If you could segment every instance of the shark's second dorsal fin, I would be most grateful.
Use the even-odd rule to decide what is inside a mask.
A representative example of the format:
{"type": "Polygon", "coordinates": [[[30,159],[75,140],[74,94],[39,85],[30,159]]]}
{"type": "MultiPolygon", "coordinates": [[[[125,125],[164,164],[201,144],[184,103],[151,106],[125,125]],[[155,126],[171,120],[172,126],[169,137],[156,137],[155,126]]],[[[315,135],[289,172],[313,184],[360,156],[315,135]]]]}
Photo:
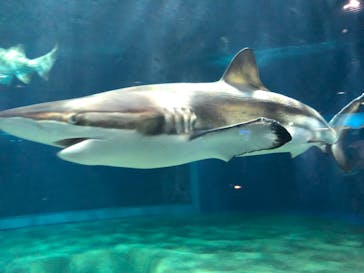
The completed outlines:
{"type": "Polygon", "coordinates": [[[257,89],[262,90],[269,91],[262,83],[260,79],[258,69],[253,52],[250,48],[244,48],[235,55],[232,60],[221,79],[222,80],[240,90],[245,91],[250,89],[257,90],[257,89]]]}

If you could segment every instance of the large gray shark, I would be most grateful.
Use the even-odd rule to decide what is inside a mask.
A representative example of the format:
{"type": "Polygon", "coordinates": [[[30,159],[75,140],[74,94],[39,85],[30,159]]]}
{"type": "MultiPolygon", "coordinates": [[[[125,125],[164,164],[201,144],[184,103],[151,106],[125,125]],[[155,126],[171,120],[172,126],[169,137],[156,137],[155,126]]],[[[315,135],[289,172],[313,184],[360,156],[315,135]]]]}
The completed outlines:
{"type": "Polygon", "coordinates": [[[54,63],[56,59],[57,45],[51,51],[44,55],[40,57],[33,59],[28,59],[25,55],[24,49],[22,45],[18,45],[7,49],[0,48],[0,84],[10,85],[14,77],[18,78],[22,82],[26,84],[30,83],[31,75],[35,72],[39,74],[42,78],[47,79],[48,74],[54,63]]]}
{"type": "Polygon", "coordinates": [[[62,159],[76,163],[88,165],[101,165],[136,168],[153,168],[173,166],[204,159],[213,158],[229,161],[232,157],[273,153],[289,152],[293,157],[302,153],[312,146],[317,146],[325,151],[331,151],[335,158],[344,169],[349,169],[341,144],[345,122],[350,114],[357,112],[364,99],[364,94],[354,100],[341,110],[329,123],[314,109],[294,99],[269,91],[260,80],[253,52],[249,49],[243,49],[236,55],[219,81],[208,83],[174,83],[137,86],[110,91],[80,98],[51,102],[16,108],[0,112],[0,129],[10,134],[29,140],[63,148],[57,155],[62,159]]]}

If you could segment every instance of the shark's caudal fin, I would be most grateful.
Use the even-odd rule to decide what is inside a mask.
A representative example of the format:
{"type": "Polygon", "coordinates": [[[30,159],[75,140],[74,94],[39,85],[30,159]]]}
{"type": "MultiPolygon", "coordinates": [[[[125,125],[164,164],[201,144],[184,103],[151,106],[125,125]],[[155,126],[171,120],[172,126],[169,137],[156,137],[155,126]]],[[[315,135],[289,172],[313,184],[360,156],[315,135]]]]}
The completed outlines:
{"type": "Polygon", "coordinates": [[[50,52],[42,56],[35,59],[30,60],[29,63],[42,78],[47,80],[48,78],[49,71],[50,71],[56,59],[57,49],[58,51],[58,46],[56,45],[50,52]]]}
{"type": "Polygon", "coordinates": [[[357,117],[356,115],[360,109],[360,105],[364,105],[364,93],[349,103],[338,113],[330,120],[329,125],[334,128],[338,136],[338,141],[334,144],[329,146],[328,149],[333,155],[338,164],[346,171],[350,171],[351,167],[348,158],[346,154],[344,145],[343,144],[345,135],[348,130],[353,128],[352,123],[353,118],[357,117]]]}

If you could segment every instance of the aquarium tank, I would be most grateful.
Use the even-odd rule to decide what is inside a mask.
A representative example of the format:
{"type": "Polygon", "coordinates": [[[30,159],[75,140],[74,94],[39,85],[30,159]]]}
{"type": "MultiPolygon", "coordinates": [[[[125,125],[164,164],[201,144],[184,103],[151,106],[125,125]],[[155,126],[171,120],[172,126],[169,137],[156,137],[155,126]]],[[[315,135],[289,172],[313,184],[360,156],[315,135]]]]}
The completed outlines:
{"type": "Polygon", "coordinates": [[[364,273],[364,2],[359,0],[275,1],[139,0],[46,1],[2,0],[0,7],[0,273],[273,273],[289,272],[308,273],[333,272],[364,273]]]}

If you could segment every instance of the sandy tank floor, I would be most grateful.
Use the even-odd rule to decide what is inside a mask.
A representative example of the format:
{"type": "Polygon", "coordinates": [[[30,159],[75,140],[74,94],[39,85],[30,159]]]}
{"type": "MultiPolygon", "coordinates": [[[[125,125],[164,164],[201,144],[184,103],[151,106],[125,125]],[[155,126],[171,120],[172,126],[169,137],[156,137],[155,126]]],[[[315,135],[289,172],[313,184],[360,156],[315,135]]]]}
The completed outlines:
{"type": "Polygon", "coordinates": [[[71,224],[53,225],[13,230],[0,231],[0,273],[6,273],[154,273],[245,273],[258,272],[262,273],[277,272],[364,272],[364,226],[310,216],[279,214],[272,215],[262,214],[249,214],[245,215],[218,215],[210,216],[127,218],[116,220],[71,224]]]}

